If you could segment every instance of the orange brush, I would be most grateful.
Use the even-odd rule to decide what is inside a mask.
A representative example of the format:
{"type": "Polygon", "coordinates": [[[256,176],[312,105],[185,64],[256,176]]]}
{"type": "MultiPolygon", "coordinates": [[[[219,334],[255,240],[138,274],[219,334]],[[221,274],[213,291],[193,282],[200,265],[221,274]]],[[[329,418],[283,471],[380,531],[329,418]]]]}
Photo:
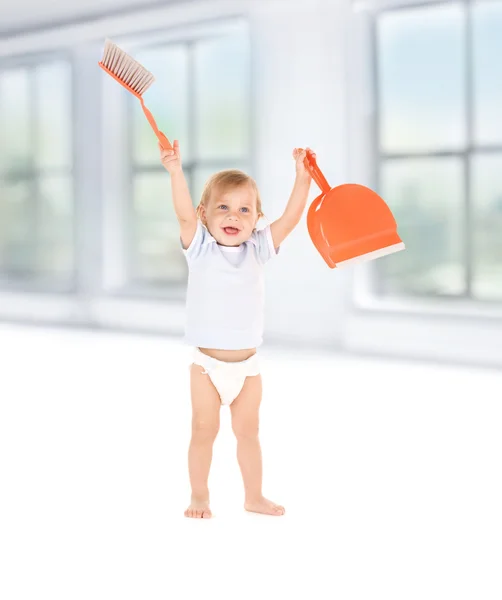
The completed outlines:
{"type": "Polygon", "coordinates": [[[152,114],[145,105],[142,96],[155,80],[154,76],[145,68],[108,39],[105,42],[104,52],[102,60],[98,63],[100,67],[110,75],[124,87],[139,99],[144,113],[164,150],[171,150],[172,147],[168,139],[158,128],[152,114]]]}
{"type": "Polygon", "coordinates": [[[405,245],[397,233],[397,224],[388,206],[380,196],[367,187],[356,184],[346,184],[331,188],[318,166],[312,152],[307,150],[305,165],[322,192],[312,203],[307,213],[307,225],[310,236],[315,246],[329,267],[335,268],[355,263],[375,259],[405,249],[405,245]]]}

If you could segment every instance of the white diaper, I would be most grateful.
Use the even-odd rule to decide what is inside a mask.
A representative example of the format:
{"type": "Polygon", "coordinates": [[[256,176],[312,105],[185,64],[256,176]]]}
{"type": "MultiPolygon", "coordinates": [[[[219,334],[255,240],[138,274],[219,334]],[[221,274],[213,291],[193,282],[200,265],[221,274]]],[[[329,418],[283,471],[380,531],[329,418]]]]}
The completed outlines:
{"type": "Polygon", "coordinates": [[[208,374],[218,393],[223,405],[230,405],[239,394],[242,389],[247,376],[255,376],[260,373],[258,356],[256,353],[245,361],[237,362],[226,362],[218,360],[203,353],[197,348],[195,348],[192,364],[200,365],[205,369],[203,373],[208,374]]]}

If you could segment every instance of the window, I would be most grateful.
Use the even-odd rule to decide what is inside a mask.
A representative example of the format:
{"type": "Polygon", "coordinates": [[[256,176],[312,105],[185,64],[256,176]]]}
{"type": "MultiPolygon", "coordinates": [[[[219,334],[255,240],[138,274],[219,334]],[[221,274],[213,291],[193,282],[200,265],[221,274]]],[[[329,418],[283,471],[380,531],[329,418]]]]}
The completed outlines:
{"type": "Polygon", "coordinates": [[[470,3],[457,2],[387,11],[377,14],[375,23],[377,67],[376,75],[378,111],[377,132],[378,190],[391,208],[397,220],[399,233],[407,247],[406,251],[377,260],[374,265],[376,295],[466,297],[481,301],[502,301],[502,121],[500,110],[502,103],[502,68],[499,58],[502,53],[502,1],[485,0],[470,3]]]}
{"type": "Polygon", "coordinates": [[[41,63],[13,66],[0,69],[0,282],[8,285],[15,284],[27,285],[41,284],[48,289],[56,285],[71,286],[75,268],[71,120],[71,66],[67,61],[57,59],[41,63]]]}
{"type": "MultiPolygon", "coordinates": [[[[145,102],[155,118],[159,127],[171,141],[179,139],[184,171],[188,181],[194,204],[198,203],[205,180],[215,171],[228,168],[250,169],[250,95],[249,90],[250,62],[248,38],[244,29],[230,34],[216,35],[142,48],[134,52],[134,57],[156,76],[156,81],[145,95],[145,102]]],[[[131,176],[128,233],[126,237],[127,279],[132,287],[146,288],[171,286],[184,282],[187,275],[186,266],[179,242],[179,227],[173,210],[169,176],[160,163],[157,141],[136,99],[129,95],[129,155],[131,176]]]]}

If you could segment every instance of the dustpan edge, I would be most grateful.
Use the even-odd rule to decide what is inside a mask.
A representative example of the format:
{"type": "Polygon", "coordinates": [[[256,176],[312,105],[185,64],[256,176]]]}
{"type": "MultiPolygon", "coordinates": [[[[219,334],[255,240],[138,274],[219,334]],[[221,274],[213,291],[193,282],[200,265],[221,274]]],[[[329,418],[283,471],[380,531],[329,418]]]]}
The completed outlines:
{"type": "Polygon", "coordinates": [[[392,254],[405,249],[405,244],[402,242],[398,242],[400,243],[390,245],[380,249],[352,258],[336,263],[337,268],[341,268],[353,264],[365,262],[369,260],[373,260],[379,258],[392,254]]]}

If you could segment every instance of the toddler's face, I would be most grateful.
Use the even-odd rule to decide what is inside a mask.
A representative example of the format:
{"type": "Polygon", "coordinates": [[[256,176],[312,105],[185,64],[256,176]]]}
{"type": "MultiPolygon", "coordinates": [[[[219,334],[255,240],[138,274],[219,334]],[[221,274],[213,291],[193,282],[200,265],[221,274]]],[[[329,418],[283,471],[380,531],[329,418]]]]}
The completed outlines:
{"type": "Polygon", "coordinates": [[[202,217],[209,231],[218,243],[225,246],[237,246],[250,238],[258,220],[256,193],[250,185],[242,185],[242,186],[219,193],[212,194],[207,207],[203,210],[202,217]]]}

